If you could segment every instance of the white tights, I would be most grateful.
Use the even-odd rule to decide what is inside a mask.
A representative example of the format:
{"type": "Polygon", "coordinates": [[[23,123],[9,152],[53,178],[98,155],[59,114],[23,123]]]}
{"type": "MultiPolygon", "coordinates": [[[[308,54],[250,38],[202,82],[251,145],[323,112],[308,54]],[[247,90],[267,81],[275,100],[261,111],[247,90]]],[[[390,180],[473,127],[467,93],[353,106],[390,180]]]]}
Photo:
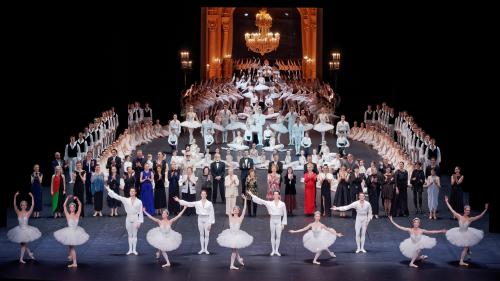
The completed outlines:
{"type": "Polygon", "coordinates": [[[209,227],[210,225],[208,216],[198,216],[198,227],[200,234],[200,240],[201,250],[204,251],[209,251],[207,250],[209,239],[209,227]]]}

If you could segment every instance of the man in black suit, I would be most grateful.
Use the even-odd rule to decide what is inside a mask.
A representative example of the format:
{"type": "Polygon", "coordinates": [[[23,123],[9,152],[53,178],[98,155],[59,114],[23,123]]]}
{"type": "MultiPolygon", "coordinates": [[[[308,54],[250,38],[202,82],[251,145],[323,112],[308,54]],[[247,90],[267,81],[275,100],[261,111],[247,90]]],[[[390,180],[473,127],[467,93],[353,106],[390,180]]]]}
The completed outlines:
{"type": "Polygon", "coordinates": [[[239,168],[241,171],[241,180],[242,190],[241,194],[245,194],[246,192],[246,181],[248,174],[249,170],[254,168],[253,158],[248,157],[249,153],[247,149],[245,152],[244,150],[244,156],[240,159],[239,164],[239,168]]]}
{"type": "Polygon", "coordinates": [[[277,171],[276,171],[279,176],[280,174],[280,184],[281,182],[281,176],[283,172],[283,164],[280,160],[279,162],[279,154],[275,152],[274,154],[273,152],[273,161],[270,161],[268,168],[268,173],[270,173],[272,172],[271,169],[274,163],[277,167],[277,171]]]}
{"type": "Polygon", "coordinates": [[[317,169],[317,164],[313,163],[312,160],[312,155],[308,155],[307,157],[307,161],[304,165],[304,175],[307,171],[307,166],[309,163],[313,165],[313,169],[312,170],[315,174],[319,174],[318,167],[317,169]]]}
{"type": "Polygon", "coordinates": [[[136,155],[136,156],[132,162],[132,169],[134,170],[135,174],[136,182],[135,180],[135,185],[138,193],[140,190],[140,175],[144,170],[144,166],[147,160],[143,155],[143,154],[142,150],[137,150],[136,155]]]}
{"type": "Polygon", "coordinates": [[[220,154],[215,154],[214,158],[214,162],[211,163],[210,168],[213,181],[213,186],[212,203],[215,204],[216,202],[218,190],[220,191],[222,202],[225,203],[225,188],[224,184],[225,168],[225,163],[221,161],[220,160],[220,154]]]}
{"type": "Polygon", "coordinates": [[[121,170],[122,162],[121,158],[118,156],[117,155],[117,151],[116,149],[112,149],[112,156],[107,159],[106,169],[107,168],[109,172],[110,175],[111,173],[111,169],[114,165],[116,168],[118,176],[119,175],[121,174],[121,170]]]}
{"type": "Polygon", "coordinates": [[[52,169],[53,174],[55,174],[55,169],[57,166],[61,166],[63,169],[64,171],[67,166],[67,165],[64,160],[61,159],[61,157],[60,152],[55,152],[55,158],[51,163],[52,169]]]}

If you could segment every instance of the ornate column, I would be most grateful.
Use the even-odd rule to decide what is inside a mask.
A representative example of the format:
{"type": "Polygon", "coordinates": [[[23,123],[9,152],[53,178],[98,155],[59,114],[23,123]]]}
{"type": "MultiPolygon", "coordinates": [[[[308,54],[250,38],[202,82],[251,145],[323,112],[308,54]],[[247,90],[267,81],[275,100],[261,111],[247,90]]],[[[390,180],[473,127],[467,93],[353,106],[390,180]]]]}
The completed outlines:
{"type": "Polygon", "coordinates": [[[217,8],[207,8],[207,54],[206,58],[207,76],[206,78],[209,79],[220,77],[220,67],[221,57],[220,53],[221,33],[221,26],[220,13],[223,8],[217,8]]]}
{"type": "Polygon", "coordinates": [[[230,78],[232,75],[232,55],[233,33],[233,12],[235,8],[224,8],[222,14],[221,20],[222,26],[222,48],[221,52],[223,64],[223,69],[222,78],[230,78]]]}

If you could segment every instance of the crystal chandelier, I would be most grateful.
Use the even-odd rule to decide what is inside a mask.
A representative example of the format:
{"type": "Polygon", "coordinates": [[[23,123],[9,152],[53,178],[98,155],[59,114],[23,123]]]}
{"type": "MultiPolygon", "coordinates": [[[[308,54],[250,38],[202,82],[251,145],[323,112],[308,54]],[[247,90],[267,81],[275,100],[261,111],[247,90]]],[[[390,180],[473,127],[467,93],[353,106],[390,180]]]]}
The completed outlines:
{"type": "Polygon", "coordinates": [[[267,53],[276,50],[279,44],[280,37],[279,33],[273,33],[269,31],[272,25],[272,20],[271,16],[267,13],[266,9],[262,9],[256,16],[255,24],[258,28],[259,32],[257,33],[246,33],[245,36],[246,46],[252,51],[256,53],[260,53],[262,56],[267,53]]]}

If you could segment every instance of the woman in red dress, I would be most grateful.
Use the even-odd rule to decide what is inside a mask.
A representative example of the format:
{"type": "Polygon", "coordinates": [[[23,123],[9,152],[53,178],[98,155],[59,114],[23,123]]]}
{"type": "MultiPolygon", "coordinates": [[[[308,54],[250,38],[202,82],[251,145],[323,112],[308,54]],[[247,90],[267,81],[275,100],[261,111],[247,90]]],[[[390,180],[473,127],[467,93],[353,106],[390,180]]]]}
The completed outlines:
{"type": "Polygon", "coordinates": [[[313,171],[313,166],[310,162],[308,165],[307,163],[307,171],[304,175],[304,182],[305,186],[304,195],[304,214],[307,215],[313,215],[316,210],[316,176],[317,176],[313,171]]]}
{"type": "Polygon", "coordinates": [[[271,173],[267,175],[269,176],[267,177],[268,185],[268,190],[266,195],[266,199],[269,200],[273,200],[273,195],[275,191],[281,192],[280,191],[280,176],[277,172],[277,167],[274,163],[271,168],[271,173]]]}

